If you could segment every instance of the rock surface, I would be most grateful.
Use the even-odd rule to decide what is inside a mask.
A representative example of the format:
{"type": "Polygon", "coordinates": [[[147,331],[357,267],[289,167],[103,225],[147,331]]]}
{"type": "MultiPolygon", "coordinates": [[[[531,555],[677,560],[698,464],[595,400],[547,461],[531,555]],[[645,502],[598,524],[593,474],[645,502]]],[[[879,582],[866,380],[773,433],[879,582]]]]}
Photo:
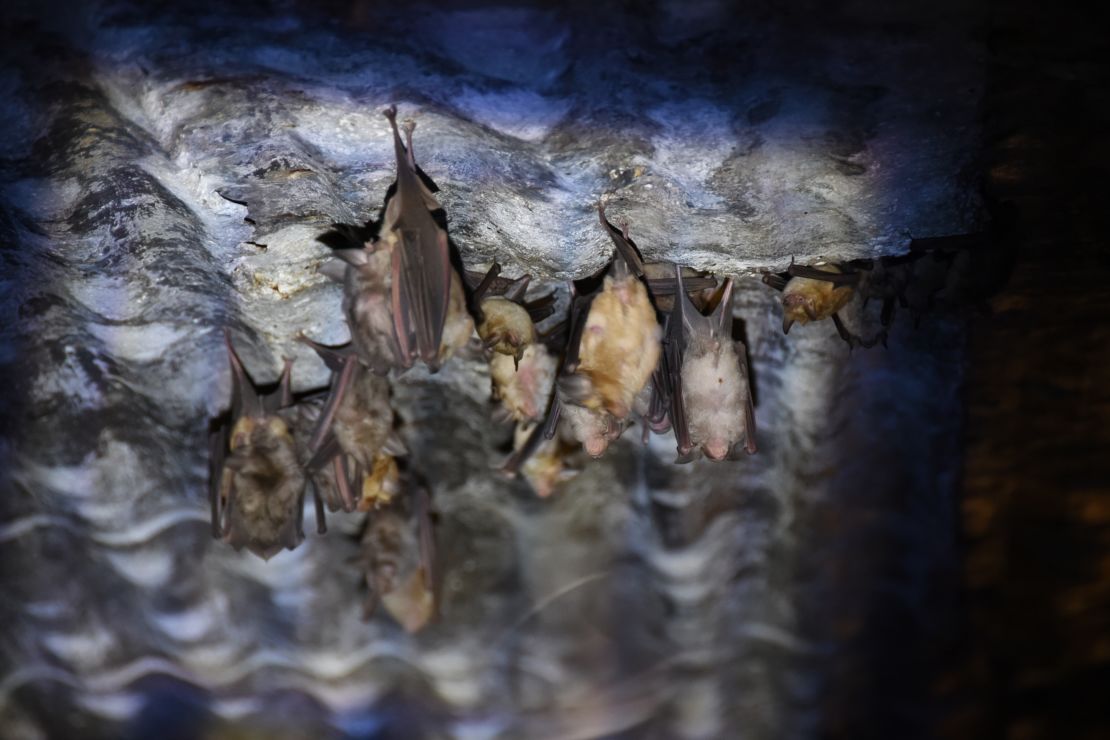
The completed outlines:
{"type": "Polygon", "coordinates": [[[138,2],[28,3],[5,10],[1,227],[5,323],[0,329],[0,359],[6,376],[2,556],[5,568],[0,719],[26,736],[141,736],[161,720],[219,729],[235,721],[301,736],[316,731],[367,737],[388,725],[456,736],[602,736],[635,726],[654,736],[812,737],[836,723],[837,707],[879,695],[867,676],[890,677],[900,704],[882,715],[893,729],[926,700],[919,686],[896,678],[927,644],[915,616],[932,607],[954,557],[952,516],[963,328],[958,318],[935,317],[914,333],[902,317],[888,352],[849,353],[826,323],[780,333],[776,296],[749,274],[798,262],[896,254],[913,238],[971,231],[982,226],[976,179],[977,100],[982,88],[974,13],[961,3],[914,17],[876,3],[799,3],[793,12],[709,2],[657,2],[636,13],[617,4],[408,6],[336,5],[332,16],[302,4],[192,3],[155,11],[138,2]],[[295,356],[297,389],[322,386],[326,368],[292,339],[299,330],[330,344],[345,340],[337,288],[315,272],[328,250],[314,239],[333,222],[359,222],[375,215],[394,171],[383,107],[392,101],[417,122],[415,155],[439,186],[464,262],[554,282],[598,270],[612,248],[596,220],[596,202],[606,197],[612,218],[626,218],[646,256],[741,277],[736,307],[751,354],[761,452],[747,461],[675,467],[669,437],[642,449],[628,438],[547,502],[490,471],[509,435],[489,421],[488,374],[480,361],[459,359],[435,377],[412,370],[393,389],[408,443],[434,490],[446,587],[440,622],[414,638],[382,616],[362,624],[360,578],[348,565],[358,518],[334,517],[332,533],[265,563],[210,540],[204,491],[206,422],[226,405],[230,385],[221,334],[229,326],[255,379],[276,380],[282,355],[295,356]]]}

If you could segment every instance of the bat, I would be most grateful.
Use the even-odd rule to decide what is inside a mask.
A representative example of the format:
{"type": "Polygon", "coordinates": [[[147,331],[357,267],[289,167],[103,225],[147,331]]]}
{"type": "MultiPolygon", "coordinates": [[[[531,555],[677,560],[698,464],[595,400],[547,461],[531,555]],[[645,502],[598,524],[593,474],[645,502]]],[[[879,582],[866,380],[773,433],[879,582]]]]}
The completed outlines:
{"type": "Polygon", "coordinates": [[[415,124],[409,121],[405,126],[407,146],[402,141],[396,118],[396,107],[392,106],[384,112],[392,128],[397,168],[395,186],[388,195],[381,224],[379,239],[391,252],[391,307],[398,362],[401,368],[410,368],[418,358],[434,373],[459,347],[466,344],[473,329],[473,323],[467,309],[463,284],[453,265],[443,210],[430,189],[418,173],[413,153],[412,136],[415,124]]]}
{"type": "Polygon", "coordinates": [[[606,220],[603,206],[599,204],[599,219],[615,243],[618,257],[612,261],[599,292],[592,296],[577,298],[573,306],[571,338],[562,373],[557,382],[557,404],[544,436],[552,437],[559,418],[565,418],[573,434],[592,457],[599,457],[622,432],[637,396],[647,384],[659,361],[661,333],[656,313],[646,286],[637,273],[642,274],[642,263],[626,236],[627,226],[620,233],[606,220]]]}
{"type": "Polygon", "coordinates": [[[559,365],[558,358],[550,352],[544,343],[538,342],[529,345],[523,352],[519,362],[515,358],[502,354],[494,354],[490,361],[490,373],[495,396],[501,403],[508,417],[519,422],[541,421],[547,412],[559,365]]]}
{"type": "Polygon", "coordinates": [[[377,241],[354,247],[345,247],[334,251],[334,258],[321,267],[320,271],[343,286],[343,312],[349,328],[352,347],[363,364],[377,374],[384,375],[400,363],[400,350],[394,334],[394,317],[392,307],[393,281],[392,277],[393,247],[387,241],[377,241]]]}
{"type": "Polygon", "coordinates": [[[783,292],[782,303],[784,312],[783,330],[786,334],[795,323],[804,324],[831,318],[839,336],[852,348],[856,346],[871,347],[885,339],[885,332],[871,340],[865,340],[852,334],[844,324],[838,312],[851,302],[860,283],[860,273],[848,270],[844,266],[828,264],[810,267],[791,264],[785,274],[764,274],[763,283],[783,292]]]}
{"type": "Polygon", "coordinates": [[[568,465],[568,459],[578,447],[566,439],[562,433],[551,439],[543,437],[543,426],[538,421],[518,423],[514,433],[514,452],[500,468],[500,472],[511,477],[521,474],[540,498],[548,498],[559,485],[577,475],[578,470],[568,465]]]}
{"type": "MultiPolygon", "coordinates": [[[[500,276],[500,265],[494,263],[490,270],[483,272],[464,270],[464,281],[472,296],[493,295],[503,296],[507,294],[513,294],[520,284],[527,276],[515,279],[511,279],[500,276]]],[[[522,300],[522,304],[528,312],[533,324],[538,324],[553,314],[555,309],[556,297],[554,291],[530,301],[522,300]]],[[[520,291],[520,297],[523,298],[523,291],[520,291]]]]}
{"type": "Polygon", "coordinates": [[[524,304],[524,296],[531,278],[528,274],[506,285],[501,295],[489,295],[489,287],[500,271],[500,266],[495,263],[474,292],[472,299],[472,312],[477,320],[477,332],[485,347],[498,354],[512,357],[515,362],[519,362],[526,348],[536,341],[536,332],[532,316],[524,304]]]}
{"type": "Polygon", "coordinates": [[[390,615],[410,634],[419,631],[434,617],[436,609],[436,582],[433,568],[435,553],[430,501],[426,488],[410,479],[408,483],[408,495],[400,497],[390,505],[370,512],[362,535],[360,563],[369,592],[364,608],[364,619],[369,619],[379,601],[390,615]]]}
{"type": "MultiPolygon", "coordinates": [[[[665,313],[671,311],[673,296],[677,293],[676,283],[672,273],[672,266],[667,263],[649,263],[644,261],[642,254],[629,234],[628,223],[622,223],[619,229],[607,219],[603,203],[598,202],[599,220],[632,273],[643,281],[657,310],[665,313]]],[[[684,273],[685,291],[695,293],[718,286],[714,277],[684,273]]]]}
{"type": "MultiPolygon", "coordinates": [[[[232,403],[228,417],[217,422],[210,433],[209,491],[213,536],[228,542],[236,551],[244,547],[266,561],[284,548],[293,549],[303,541],[303,505],[306,481],[292,433],[281,413],[294,402],[291,390],[291,359],[286,361],[277,389],[271,394],[261,395],[248,375],[232,344],[230,335],[225,332],[225,341],[232,372],[232,403]]],[[[322,502],[315,496],[318,519],[322,522],[322,502]]]]}
{"type": "Polygon", "coordinates": [[[736,457],[741,444],[749,455],[756,452],[754,411],[747,375],[747,358],[744,343],[732,340],[732,279],[725,280],[717,306],[709,316],[702,315],[681,288],[683,281],[681,270],[675,266],[675,278],[679,286],[673,312],[669,318],[664,364],[668,375],[671,405],[671,421],[675,434],[680,463],[689,462],[703,455],[715,461],[736,457]]]}
{"type": "Polygon", "coordinates": [[[345,511],[362,510],[389,502],[397,488],[397,471],[393,456],[405,454],[405,447],[393,430],[394,417],[390,402],[390,387],[386,377],[367,371],[352,346],[328,347],[299,334],[298,340],[313,348],[334,373],[329,393],[308,446],[309,459],[305,467],[311,475],[330,467],[340,501],[332,509],[341,508],[345,511]]]}
{"type": "Polygon", "coordinates": [[[785,273],[763,275],[763,282],[783,292],[784,333],[796,322],[804,323],[831,317],[839,335],[850,347],[884,345],[897,307],[909,308],[919,316],[938,302],[960,304],[981,300],[1001,284],[1006,272],[1006,251],[1001,238],[1009,225],[1008,211],[1001,211],[989,232],[912,239],[908,254],[870,259],[855,260],[844,264],[809,267],[791,265],[785,273]],[[838,313],[856,295],[861,296],[864,310],[872,300],[882,302],[879,315],[880,331],[873,339],[864,339],[853,334],[845,327],[838,313]],[[996,269],[974,269],[969,265],[989,265],[996,269]]]}

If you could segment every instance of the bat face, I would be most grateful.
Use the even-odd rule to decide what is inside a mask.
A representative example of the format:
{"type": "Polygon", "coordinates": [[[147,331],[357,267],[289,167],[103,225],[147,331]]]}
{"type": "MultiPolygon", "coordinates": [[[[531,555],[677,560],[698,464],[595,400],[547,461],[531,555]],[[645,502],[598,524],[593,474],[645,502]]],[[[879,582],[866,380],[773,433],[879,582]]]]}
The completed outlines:
{"type": "MultiPolygon", "coordinates": [[[[743,443],[750,454],[755,452],[754,413],[746,369],[746,349],[742,343],[732,340],[732,279],[725,282],[719,304],[710,316],[703,316],[681,289],[677,305],[678,317],[672,315],[671,321],[678,321],[681,328],[681,351],[680,370],[676,392],[680,395],[679,402],[672,404],[672,417],[682,416],[674,423],[680,463],[692,459],[699,451],[712,460],[722,460],[732,455],[737,445],[743,443]]],[[[681,286],[682,277],[676,266],[676,278],[681,286]]]]}
{"type": "MultiPolygon", "coordinates": [[[[805,277],[792,277],[783,290],[784,319],[783,324],[784,333],[788,333],[790,328],[795,322],[803,324],[828,318],[848,304],[854,295],[854,289],[849,285],[839,285],[833,282],[805,277]]],[[[812,269],[835,274],[843,272],[837,267],[832,265],[821,265],[812,269]]]]}
{"type": "Polygon", "coordinates": [[[494,354],[490,361],[490,372],[496,395],[512,419],[521,422],[535,421],[540,419],[546,411],[558,368],[558,361],[543,344],[535,343],[523,350],[519,363],[507,354],[494,354]]]}
{"type": "Polygon", "coordinates": [[[624,428],[624,423],[605,411],[592,409],[566,402],[562,407],[562,415],[569,427],[571,435],[582,444],[587,454],[594,458],[599,458],[604,454],[610,444],[620,436],[624,428]]]}
{"type": "Polygon", "coordinates": [[[396,188],[385,209],[380,238],[392,250],[391,301],[395,336],[399,352],[398,360],[402,367],[410,367],[416,359],[422,360],[434,371],[440,366],[442,341],[452,293],[456,282],[465,313],[465,296],[450,261],[450,249],[446,232],[431,215],[442,208],[418,175],[412,149],[412,126],[407,126],[408,148],[402,143],[394,106],[384,113],[392,126],[397,167],[396,188]]]}
{"type": "Polygon", "coordinates": [[[518,303],[500,296],[492,296],[481,301],[481,319],[478,324],[477,331],[484,345],[496,353],[520,360],[526,348],[536,341],[536,331],[530,315],[524,307],[518,303]]]}
{"type": "Polygon", "coordinates": [[[294,549],[302,540],[301,520],[306,481],[297,452],[296,443],[281,409],[291,404],[291,361],[286,361],[277,392],[265,397],[261,396],[253,385],[231,343],[230,336],[224,335],[233,376],[230,420],[216,429],[210,437],[210,497],[213,533],[238,549],[245,548],[266,560],[284,548],[294,549]]]}

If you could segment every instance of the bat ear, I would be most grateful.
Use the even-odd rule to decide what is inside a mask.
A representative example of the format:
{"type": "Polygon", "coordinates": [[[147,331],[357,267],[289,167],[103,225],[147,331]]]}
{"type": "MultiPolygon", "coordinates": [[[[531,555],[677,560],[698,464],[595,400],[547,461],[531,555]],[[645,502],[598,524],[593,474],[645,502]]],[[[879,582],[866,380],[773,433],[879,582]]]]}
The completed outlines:
{"type": "Polygon", "coordinates": [[[327,259],[317,267],[317,272],[335,282],[343,283],[345,279],[347,266],[345,262],[339,259],[327,259]]]}
{"type": "Polygon", "coordinates": [[[325,363],[330,370],[335,373],[341,372],[349,356],[352,354],[348,348],[345,352],[344,350],[346,346],[340,347],[331,347],[316,342],[308,337],[301,331],[295,336],[295,340],[310,347],[325,363]]]}
{"type": "Polygon", "coordinates": [[[383,444],[382,451],[391,456],[396,457],[403,457],[409,455],[409,450],[401,438],[394,432],[388,436],[383,444]]]}
{"type": "Polygon", "coordinates": [[[524,298],[531,279],[531,274],[526,274],[514,281],[504,294],[505,298],[519,304],[523,304],[524,298]]]}
{"type": "MultiPolygon", "coordinates": [[[[674,300],[674,308],[678,313],[682,331],[688,335],[693,335],[703,328],[704,318],[690,299],[685,287],[681,267],[674,263],[676,294],[674,300]]],[[[679,327],[675,327],[677,331],[679,327]]]]}
{"type": "Polygon", "coordinates": [[[280,376],[277,390],[263,399],[263,406],[266,413],[271,414],[293,404],[292,381],[292,369],[294,358],[284,357],[283,362],[283,369],[280,376]]]}
{"type": "Polygon", "coordinates": [[[263,404],[238,355],[234,348],[231,338],[230,331],[225,329],[225,342],[232,371],[232,414],[235,419],[245,415],[260,416],[263,412],[263,404]]]}
{"type": "Polygon", "coordinates": [[[615,280],[621,281],[626,279],[633,274],[633,271],[619,248],[613,258],[611,258],[611,263],[609,271],[609,275],[615,280]]]}
{"type": "Polygon", "coordinates": [[[733,288],[733,281],[731,277],[724,282],[717,305],[711,318],[716,322],[714,328],[718,336],[724,340],[730,340],[733,320],[732,308],[733,288]]]}
{"type": "Polygon", "coordinates": [[[501,271],[501,266],[495,261],[491,266],[471,295],[476,307],[481,301],[489,290],[494,281],[501,271]]]}

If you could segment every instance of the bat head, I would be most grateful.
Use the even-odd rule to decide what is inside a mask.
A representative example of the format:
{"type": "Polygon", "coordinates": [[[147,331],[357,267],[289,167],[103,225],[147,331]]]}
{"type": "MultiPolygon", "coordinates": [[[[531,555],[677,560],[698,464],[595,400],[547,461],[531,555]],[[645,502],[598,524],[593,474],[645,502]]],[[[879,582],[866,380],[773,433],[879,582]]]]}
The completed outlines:
{"type": "Polygon", "coordinates": [[[783,329],[784,333],[788,333],[792,325],[796,322],[804,325],[818,319],[815,302],[813,297],[800,292],[785,293],[782,300],[784,311],[783,329]]]}
{"type": "Polygon", "coordinates": [[[733,318],[732,309],[733,281],[730,277],[723,283],[716,301],[716,306],[708,317],[703,315],[693,303],[686,291],[681,269],[676,263],[675,268],[676,292],[675,307],[684,337],[683,346],[687,345],[694,338],[711,343],[716,346],[731,339],[733,318]]]}
{"type": "Polygon", "coordinates": [[[481,318],[477,327],[478,334],[486,348],[498,353],[514,357],[518,363],[522,357],[526,348],[536,340],[536,331],[528,312],[522,305],[506,298],[494,296],[483,300],[481,304],[481,318]]]}

